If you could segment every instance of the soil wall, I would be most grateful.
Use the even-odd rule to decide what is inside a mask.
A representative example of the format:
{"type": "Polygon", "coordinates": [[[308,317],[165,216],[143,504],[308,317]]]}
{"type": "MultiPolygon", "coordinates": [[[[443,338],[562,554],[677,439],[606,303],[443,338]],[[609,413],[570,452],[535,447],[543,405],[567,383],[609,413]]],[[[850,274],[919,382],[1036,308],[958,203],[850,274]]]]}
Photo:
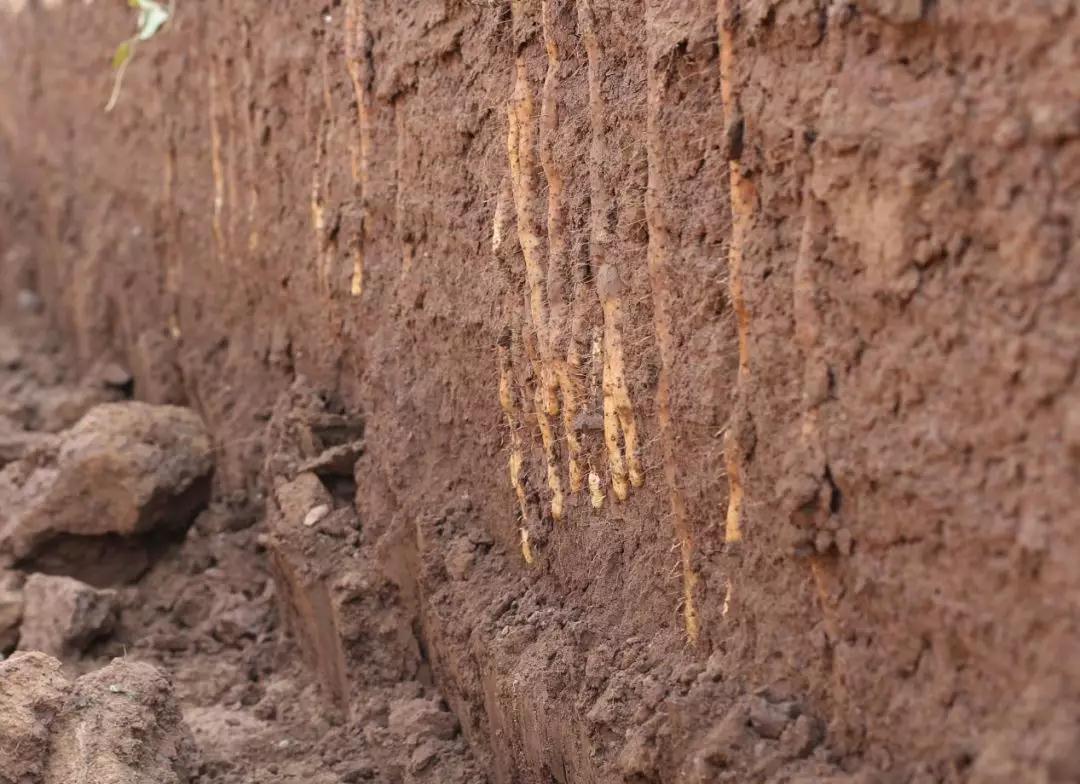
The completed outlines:
{"type": "Polygon", "coordinates": [[[0,16],[0,294],[9,309],[29,287],[74,341],[84,366],[108,354],[132,367],[137,397],[193,404],[218,438],[220,491],[258,494],[272,405],[298,376],[365,424],[355,495],[366,543],[395,582],[424,658],[496,781],[712,781],[724,771],[878,776],[897,781],[1071,781],[1080,776],[1080,526],[1080,218],[1080,16],[1071,0],[649,0],[389,0],[177,2],[174,21],[135,53],[114,112],[102,111],[112,85],[108,57],[133,26],[124,2],[9,0],[0,16]],[[761,705],[783,705],[812,741],[762,729],[761,705]],[[750,740],[724,722],[757,727],[750,740]]]}

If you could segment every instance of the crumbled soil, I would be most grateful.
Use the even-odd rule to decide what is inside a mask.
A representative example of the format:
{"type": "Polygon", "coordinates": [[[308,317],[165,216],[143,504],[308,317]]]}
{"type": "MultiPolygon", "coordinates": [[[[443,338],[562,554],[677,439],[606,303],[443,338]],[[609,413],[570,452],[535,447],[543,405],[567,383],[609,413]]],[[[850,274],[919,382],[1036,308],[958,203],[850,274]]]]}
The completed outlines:
{"type": "MultiPolygon", "coordinates": [[[[141,567],[134,582],[125,582],[132,570],[114,568],[110,589],[100,591],[83,585],[85,594],[110,598],[108,607],[90,606],[80,597],[81,626],[67,632],[86,634],[93,623],[94,638],[62,639],[60,628],[72,613],[71,601],[38,596],[37,583],[66,585],[70,578],[32,576],[23,589],[36,614],[23,622],[20,650],[50,648],[49,653],[63,657],[68,675],[93,673],[115,657],[156,665],[171,680],[182,715],[199,750],[190,781],[211,783],[304,782],[331,784],[359,782],[483,782],[486,778],[469,753],[458,722],[429,680],[387,679],[380,673],[366,672],[362,663],[349,673],[361,686],[346,710],[331,700],[281,622],[262,531],[262,508],[234,498],[218,500],[200,514],[181,541],[162,544],[148,569],[143,556],[112,550],[113,559],[133,558],[141,567]]],[[[0,369],[0,384],[32,414],[22,420],[33,426],[37,407],[56,393],[69,393],[71,388],[53,382],[65,378],[62,353],[45,349],[48,327],[37,318],[21,325],[20,334],[30,345],[21,346],[19,366],[0,369]]],[[[111,726],[112,719],[102,715],[97,726],[111,726]]],[[[0,782],[19,772],[0,770],[0,782]]],[[[24,688],[21,684],[5,683],[3,690],[24,688]]],[[[70,562],[56,561],[55,568],[64,570],[70,562]]]]}

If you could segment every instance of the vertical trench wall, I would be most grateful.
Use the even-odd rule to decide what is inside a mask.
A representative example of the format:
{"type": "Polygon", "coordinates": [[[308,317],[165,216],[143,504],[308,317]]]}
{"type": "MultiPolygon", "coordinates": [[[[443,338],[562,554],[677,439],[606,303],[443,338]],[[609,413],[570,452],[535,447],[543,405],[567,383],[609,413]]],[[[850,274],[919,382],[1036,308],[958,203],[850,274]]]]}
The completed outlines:
{"type": "MultiPolygon", "coordinates": [[[[138,395],[188,401],[205,416],[222,443],[224,487],[250,486],[261,460],[259,435],[276,396],[300,373],[365,415],[367,448],[358,470],[357,506],[372,535],[412,539],[413,525],[466,494],[514,576],[583,611],[597,639],[660,636],[680,662],[718,657],[725,672],[750,684],[791,683],[828,722],[831,745],[881,768],[922,759],[928,775],[960,775],[973,762],[1005,771],[1051,758],[1045,743],[1026,751],[1013,742],[1037,723],[1054,738],[1075,730],[1077,607],[1080,302],[1076,204],[1080,199],[1080,22],[1073,2],[608,0],[249,2],[180,3],[173,23],[135,54],[117,109],[106,116],[109,53],[132,25],[123,4],[25,2],[0,13],[0,164],[3,168],[3,303],[10,308],[18,287],[36,287],[86,363],[110,351],[134,367],[138,395]],[[1016,750],[987,763],[979,751],[997,743],[1016,750]]],[[[458,652],[448,651],[440,677],[453,682],[458,652]]],[[[461,704],[499,701],[461,687],[461,704]]],[[[497,744],[478,719],[474,740],[497,744]]]]}

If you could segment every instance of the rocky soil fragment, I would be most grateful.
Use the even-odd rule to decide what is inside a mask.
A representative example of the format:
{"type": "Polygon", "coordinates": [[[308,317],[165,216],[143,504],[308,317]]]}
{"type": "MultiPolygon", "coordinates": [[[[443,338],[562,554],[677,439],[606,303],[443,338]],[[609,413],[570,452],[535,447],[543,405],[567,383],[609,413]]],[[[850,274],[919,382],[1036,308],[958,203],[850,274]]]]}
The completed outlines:
{"type": "Polygon", "coordinates": [[[53,737],[45,770],[44,784],[70,784],[83,781],[99,784],[182,784],[191,781],[197,766],[197,757],[193,741],[175,700],[171,683],[159,670],[147,664],[116,658],[106,667],[80,678],[74,685],[54,725],[53,737]],[[93,771],[92,779],[86,777],[86,771],[93,771]]]}
{"type": "Polygon", "coordinates": [[[458,722],[455,716],[432,700],[420,698],[396,700],[390,707],[388,725],[391,732],[409,745],[414,747],[430,739],[449,740],[458,732],[458,722]]]}
{"type": "Polygon", "coordinates": [[[71,683],[62,673],[59,660],[40,652],[18,653],[0,664],[0,784],[183,784],[190,781],[197,766],[196,751],[173,695],[172,683],[157,669],[148,664],[120,659],[71,683]]]}
{"type": "Polygon", "coordinates": [[[208,501],[213,461],[210,439],[199,417],[188,409],[129,402],[97,405],[73,427],[61,435],[58,448],[6,466],[0,473],[0,553],[10,562],[33,558],[51,545],[76,538],[112,536],[133,537],[183,528],[208,501]]]}
{"type": "Polygon", "coordinates": [[[21,649],[41,651],[62,659],[81,653],[94,641],[108,634],[114,626],[117,614],[114,591],[97,589],[69,577],[34,574],[29,577],[24,587],[24,606],[20,642],[21,649]]]}
{"type": "Polygon", "coordinates": [[[40,652],[18,653],[0,664],[0,784],[39,784],[44,770],[52,725],[63,704],[69,683],[60,670],[60,662],[40,652]]]}

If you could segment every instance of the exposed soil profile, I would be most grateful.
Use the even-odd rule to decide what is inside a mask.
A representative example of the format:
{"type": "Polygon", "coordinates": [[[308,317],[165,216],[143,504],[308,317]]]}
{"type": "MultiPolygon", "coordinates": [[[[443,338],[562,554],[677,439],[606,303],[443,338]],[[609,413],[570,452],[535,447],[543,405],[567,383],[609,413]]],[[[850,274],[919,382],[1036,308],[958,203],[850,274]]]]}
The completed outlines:
{"type": "Polygon", "coordinates": [[[109,54],[131,31],[131,8],[113,0],[0,0],[0,654],[0,784],[8,782],[536,782],[1063,783],[1080,781],[1080,77],[1080,9],[1073,0],[388,0],[176,2],[171,20],[133,58],[111,113],[109,54]]]}

